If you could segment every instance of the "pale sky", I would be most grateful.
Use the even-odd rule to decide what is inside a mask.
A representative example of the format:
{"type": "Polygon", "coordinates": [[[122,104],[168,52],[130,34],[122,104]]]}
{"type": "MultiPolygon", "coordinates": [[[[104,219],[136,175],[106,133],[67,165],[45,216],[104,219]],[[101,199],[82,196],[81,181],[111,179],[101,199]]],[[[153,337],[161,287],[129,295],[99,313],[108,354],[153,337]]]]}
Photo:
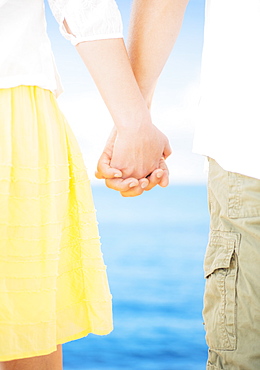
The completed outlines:
{"type": "MultiPolygon", "coordinates": [[[[171,175],[171,183],[205,183],[207,174],[203,171],[204,163],[204,158],[192,153],[192,141],[195,122],[194,118],[199,97],[199,85],[201,56],[203,41],[204,7],[204,0],[190,0],[185,16],[181,32],[171,55],[159,80],[154,98],[152,112],[153,122],[169,137],[173,151],[172,156],[167,160],[171,175]]],[[[59,103],[79,143],[91,180],[96,183],[94,173],[97,161],[113,123],[101,98],[88,72],[73,46],[60,35],[57,23],[53,18],[47,6],[47,18],[48,30],[58,68],[64,88],[64,92],[59,98],[59,103]]],[[[116,0],[123,18],[125,41],[127,38],[127,32],[132,0],[116,0]]]]}

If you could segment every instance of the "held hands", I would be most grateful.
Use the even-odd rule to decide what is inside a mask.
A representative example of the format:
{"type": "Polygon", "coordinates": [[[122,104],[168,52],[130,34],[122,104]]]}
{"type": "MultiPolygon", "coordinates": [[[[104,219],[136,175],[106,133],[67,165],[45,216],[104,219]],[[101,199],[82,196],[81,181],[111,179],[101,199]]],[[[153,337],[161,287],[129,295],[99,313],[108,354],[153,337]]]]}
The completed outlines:
{"type": "Polygon", "coordinates": [[[126,129],[119,132],[114,128],[111,133],[103,152],[99,160],[96,175],[100,179],[105,179],[106,185],[110,188],[119,191],[123,197],[132,197],[142,194],[144,190],[150,190],[158,184],[163,187],[167,186],[169,181],[168,176],[168,169],[165,163],[165,159],[171,154],[171,151],[168,140],[164,134],[151,124],[141,126],[138,130],[126,129]]]}
{"type": "MultiPolygon", "coordinates": [[[[171,153],[167,139],[152,123],[145,92],[140,90],[139,81],[135,77],[125,45],[122,38],[113,39],[98,40],[91,42],[80,42],[76,47],[93,78],[116,126],[116,130],[109,139],[105,149],[99,161],[97,177],[106,179],[107,186],[120,191],[123,196],[134,196],[142,193],[144,189],[148,190],[158,183],[165,187],[168,182],[168,172],[163,160],[171,153]],[[119,177],[113,179],[112,173],[113,169],[119,177]]],[[[149,82],[148,91],[151,91],[149,82]]]]}
{"type": "Polygon", "coordinates": [[[88,42],[84,41],[77,44],[76,48],[89,71],[111,115],[117,130],[110,138],[99,161],[97,177],[107,179],[106,184],[111,188],[119,190],[123,196],[134,196],[142,193],[144,189],[148,190],[157,184],[165,187],[168,183],[168,171],[164,161],[171,152],[167,138],[152,124],[149,109],[151,98],[151,91],[153,91],[157,74],[150,75],[137,73],[141,62],[136,63],[133,69],[122,37],[88,42]],[[112,171],[116,171],[118,178],[113,179],[112,171]]]}

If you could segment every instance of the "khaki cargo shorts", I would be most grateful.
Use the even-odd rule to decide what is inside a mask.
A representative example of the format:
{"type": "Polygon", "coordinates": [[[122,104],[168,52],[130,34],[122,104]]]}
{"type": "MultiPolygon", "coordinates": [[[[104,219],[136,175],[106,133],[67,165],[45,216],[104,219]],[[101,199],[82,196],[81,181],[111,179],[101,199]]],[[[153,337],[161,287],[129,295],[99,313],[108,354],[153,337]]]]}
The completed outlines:
{"type": "Polygon", "coordinates": [[[220,369],[231,370],[260,370],[260,180],[225,171],[213,160],[209,158],[208,200],[211,220],[210,225],[210,235],[204,262],[204,267],[206,282],[203,314],[206,333],[206,339],[209,349],[207,370],[220,369]]]}

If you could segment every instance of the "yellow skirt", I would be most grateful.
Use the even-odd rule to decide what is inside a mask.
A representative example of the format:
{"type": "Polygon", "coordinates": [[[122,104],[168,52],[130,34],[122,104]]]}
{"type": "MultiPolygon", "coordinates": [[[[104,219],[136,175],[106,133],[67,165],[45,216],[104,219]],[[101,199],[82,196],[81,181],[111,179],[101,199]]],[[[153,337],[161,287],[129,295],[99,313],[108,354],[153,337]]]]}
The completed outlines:
{"type": "Polygon", "coordinates": [[[81,152],[75,137],[59,108],[52,92],[33,86],[19,86],[11,89],[0,89],[0,361],[4,361],[47,354],[56,350],[58,344],[83,337],[90,333],[101,335],[108,334],[112,329],[111,296],[107,280],[106,269],[101,251],[95,211],[89,181],[81,152]]]}

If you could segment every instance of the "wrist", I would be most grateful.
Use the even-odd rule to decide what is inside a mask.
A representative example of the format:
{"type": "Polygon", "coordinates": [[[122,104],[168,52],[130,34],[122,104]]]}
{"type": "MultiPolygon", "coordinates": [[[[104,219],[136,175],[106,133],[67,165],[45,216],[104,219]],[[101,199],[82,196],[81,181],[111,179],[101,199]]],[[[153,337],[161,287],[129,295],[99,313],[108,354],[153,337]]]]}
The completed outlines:
{"type": "Polygon", "coordinates": [[[146,104],[146,105],[150,111],[151,107],[152,101],[155,89],[155,85],[154,87],[148,86],[143,85],[137,81],[142,95],[146,104]]]}
{"type": "Polygon", "coordinates": [[[124,133],[132,134],[140,132],[144,129],[150,127],[152,124],[150,113],[145,101],[143,101],[141,105],[135,104],[132,108],[128,105],[127,109],[119,113],[114,120],[116,128],[117,128],[118,134],[126,134],[124,133]]]}

